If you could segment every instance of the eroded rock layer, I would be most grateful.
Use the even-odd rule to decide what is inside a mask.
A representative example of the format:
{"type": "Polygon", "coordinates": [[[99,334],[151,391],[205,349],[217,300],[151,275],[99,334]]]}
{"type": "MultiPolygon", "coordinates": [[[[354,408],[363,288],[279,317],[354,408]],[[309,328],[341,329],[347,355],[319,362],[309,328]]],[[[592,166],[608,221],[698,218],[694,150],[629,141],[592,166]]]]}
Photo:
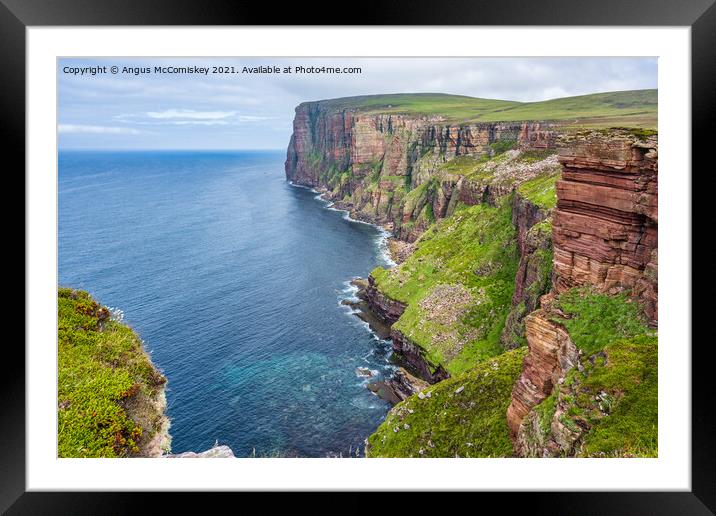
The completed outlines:
{"type": "MultiPolygon", "coordinates": [[[[557,181],[557,206],[552,216],[554,282],[552,292],[542,297],[542,308],[525,318],[526,336],[529,352],[525,359],[521,375],[514,387],[507,417],[516,451],[519,455],[528,440],[520,436],[522,422],[531,410],[549,396],[556,384],[564,380],[566,372],[578,364],[579,353],[564,327],[555,321],[551,300],[557,295],[577,286],[589,286],[596,291],[611,294],[627,292],[640,303],[650,325],[657,326],[658,182],[657,145],[655,136],[646,137],[625,131],[613,131],[608,135],[597,133],[573,137],[562,144],[559,160],[563,166],[561,180],[557,181]]],[[[524,423],[535,426],[535,416],[524,423]]],[[[562,450],[570,448],[564,442],[558,448],[562,450]]]]}
{"type": "MultiPolygon", "coordinates": [[[[528,353],[523,363],[522,373],[513,388],[512,399],[507,411],[507,419],[512,437],[516,438],[522,421],[532,408],[541,402],[551,393],[554,386],[563,377],[565,373],[577,364],[579,354],[569,335],[564,328],[550,319],[549,308],[532,312],[525,320],[526,335],[528,344],[528,353]]],[[[547,300],[543,300],[543,304],[548,306],[547,300]]]]}
{"type": "Polygon", "coordinates": [[[553,229],[555,292],[562,292],[579,285],[591,285],[603,292],[612,293],[628,290],[641,302],[651,325],[656,326],[658,319],[657,292],[658,202],[658,179],[657,144],[655,138],[640,140],[627,134],[609,137],[594,134],[564,147],[559,159],[564,167],[561,180],[557,182],[558,203],[554,214],[553,229]]]}
{"type": "Polygon", "coordinates": [[[513,307],[507,317],[500,339],[503,346],[507,349],[512,349],[524,344],[525,335],[524,318],[539,307],[539,298],[548,292],[551,286],[552,264],[552,240],[551,236],[550,211],[535,204],[517,193],[513,202],[512,221],[517,231],[517,245],[520,259],[515,278],[515,288],[512,300],[513,307]]]}

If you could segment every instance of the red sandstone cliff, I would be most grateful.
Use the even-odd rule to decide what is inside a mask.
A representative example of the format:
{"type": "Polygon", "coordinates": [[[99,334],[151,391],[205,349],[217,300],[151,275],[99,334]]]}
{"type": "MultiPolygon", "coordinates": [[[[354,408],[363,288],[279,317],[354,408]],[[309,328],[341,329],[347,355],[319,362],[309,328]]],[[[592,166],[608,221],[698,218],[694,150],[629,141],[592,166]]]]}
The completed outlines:
{"type": "Polygon", "coordinates": [[[656,326],[658,318],[657,295],[658,156],[656,137],[638,141],[627,133],[614,137],[595,135],[564,149],[559,159],[563,166],[562,180],[557,183],[558,202],[553,224],[555,291],[560,293],[574,286],[589,284],[609,294],[631,289],[633,295],[643,303],[650,324],[656,326]]]}
{"type": "Polygon", "coordinates": [[[557,184],[558,204],[553,216],[554,282],[552,293],[542,298],[543,308],[529,315],[526,320],[526,335],[529,351],[523,365],[523,372],[513,388],[512,400],[507,412],[508,424],[519,454],[521,425],[532,409],[546,398],[568,370],[577,365],[579,354],[566,331],[552,320],[550,298],[575,286],[590,285],[598,291],[608,293],[629,292],[641,305],[650,324],[656,327],[658,320],[657,302],[658,202],[658,158],[656,137],[638,137],[627,131],[616,131],[609,134],[596,133],[567,139],[559,159],[563,166],[562,178],[557,184]]]}
{"type": "Polygon", "coordinates": [[[459,156],[483,156],[493,153],[491,145],[499,141],[509,141],[524,148],[539,149],[554,147],[557,135],[553,123],[525,122],[451,124],[438,116],[368,113],[336,106],[330,101],[306,102],[297,107],[285,165],[286,178],[297,184],[319,188],[340,208],[349,210],[355,218],[387,226],[401,240],[414,241],[430,223],[431,217],[441,218],[449,215],[458,201],[470,205],[485,201],[514,187],[475,183],[458,175],[443,178],[417,203],[409,203],[405,193],[432,179],[436,170],[446,161],[459,156]]]}

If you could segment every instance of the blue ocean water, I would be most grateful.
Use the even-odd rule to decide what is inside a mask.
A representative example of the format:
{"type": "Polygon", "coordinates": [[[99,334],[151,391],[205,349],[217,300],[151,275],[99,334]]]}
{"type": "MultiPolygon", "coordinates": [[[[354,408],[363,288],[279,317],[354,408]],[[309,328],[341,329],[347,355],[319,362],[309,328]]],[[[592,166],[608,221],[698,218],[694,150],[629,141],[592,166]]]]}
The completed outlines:
{"type": "Polygon", "coordinates": [[[172,452],[202,451],[217,442],[229,445],[237,456],[266,455],[321,457],[363,450],[363,441],[383,419],[389,406],[364,388],[366,380],[357,376],[356,367],[368,367],[379,377],[389,374],[389,344],[376,338],[340,301],[353,295],[348,282],[356,276],[366,277],[373,267],[387,263],[380,231],[373,226],[348,220],[344,213],[329,209],[309,190],[288,185],[283,176],[284,152],[63,152],[59,153],[58,202],[59,284],[89,291],[100,303],[123,311],[125,321],[140,334],[156,365],[167,375],[168,414],[171,420],[172,452]]]}

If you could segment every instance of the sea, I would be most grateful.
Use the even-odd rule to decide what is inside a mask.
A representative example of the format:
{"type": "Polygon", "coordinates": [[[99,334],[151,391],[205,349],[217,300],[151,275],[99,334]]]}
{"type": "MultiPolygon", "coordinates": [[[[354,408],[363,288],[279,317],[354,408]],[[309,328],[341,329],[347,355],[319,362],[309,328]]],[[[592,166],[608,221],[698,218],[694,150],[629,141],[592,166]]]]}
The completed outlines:
{"type": "Polygon", "coordinates": [[[217,444],[229,445],[237,457],[363,457],[365,440],[384,418],[390,406],[366,389],[366,383],[391,375],[390,343],[377,337],[342,301],[353,299],[357,290],[349,283],[356,277],[366,277],[375,266],[391,266],[384,230],[352,219],[344,212],[335,210],[312,189],[292,185],[284,179],[284,151],[60,151],[58,159],[58,285],[86,290],[137,332],[156,366],[167,376],[167,413],[171,421],[172,453],[205,450],[217,444]]]}

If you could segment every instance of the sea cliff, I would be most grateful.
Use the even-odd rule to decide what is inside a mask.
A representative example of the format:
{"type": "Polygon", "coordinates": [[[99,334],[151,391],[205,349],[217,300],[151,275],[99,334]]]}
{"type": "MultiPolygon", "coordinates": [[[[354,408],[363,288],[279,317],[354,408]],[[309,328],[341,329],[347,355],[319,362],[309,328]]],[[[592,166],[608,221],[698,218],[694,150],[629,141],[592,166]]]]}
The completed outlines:
{"type": "Polygon", "coordinates": [[[298,106],[286,162],[286,179],[316,188],[355,218],[378,224],[392,232],[398,266],[372,270],[361,296],[373,314],[389,328],[396,360],[410,372],[396,379],[391,402],[400,400],[368,443],[370,456],[651,456],[656,454],[654,409],[657,308],[657,163],[655,90],[579,97],[526,106],[500,106],[495,112],[482,109],[485,105],[455,97],[449,106],[432,97],[389,96],[312,102],[298,106]],[[494,425],[467,436],[430,431],[452,419],[470,427],[475,420],[488,417],[494,425]],[[424,383],[412,389],[404,387],[411,374],[424,383]],[[444,400],[446,411],[430,410],[434,398],[444,400]],[[499,371],[500,384],[489,384],[490,370],[499,371]],[[496,404],[487,406],[481,396],[490,391],[496,404]],[[644,413],[633,412],[635,400],[643,401],[644,413]]]}

